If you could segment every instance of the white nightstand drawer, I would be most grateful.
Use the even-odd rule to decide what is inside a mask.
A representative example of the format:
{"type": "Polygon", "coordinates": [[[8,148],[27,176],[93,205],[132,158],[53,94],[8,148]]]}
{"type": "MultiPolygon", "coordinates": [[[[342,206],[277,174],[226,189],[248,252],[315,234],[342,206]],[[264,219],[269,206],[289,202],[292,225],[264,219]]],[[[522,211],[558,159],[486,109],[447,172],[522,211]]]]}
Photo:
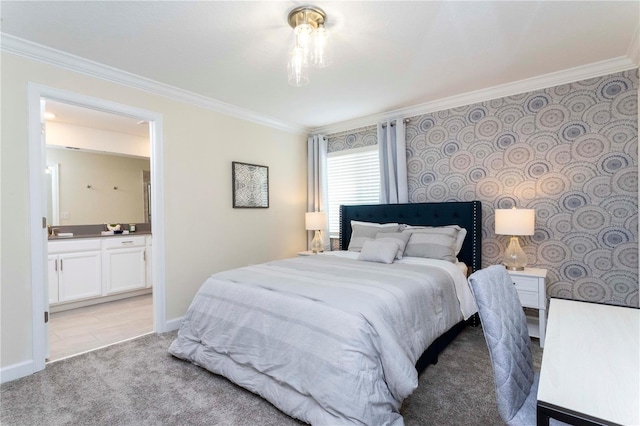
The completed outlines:
{"type": "Polygon", "coordinates": [[[532,292],[536,294],[536,299],[539,289],[539,283],[538,278],[532,277],[517,276],[511,275],[512,279],[516,287],[519,292],[521,291],[532,292]]]}
{"type": "Polygon", "coordinates": [[[539,302],[538,293],[536,292],[522,291],[518,291],[518,295],[523,307],[539,308],[539,302]]]}
{"type": "Polygon", "coordinates": [[[545,333],[546,327],[546,285],[545,281],[547,272],[545,269],[526,268],[522,271],[508,271],[517,292],[522,306],[530,310],[533,309],[538,311],[538,316],[532,316],[527,313],[527,319],[529,331],[529,336],[540,338],[540,347],[544,346],[545,333]]]}

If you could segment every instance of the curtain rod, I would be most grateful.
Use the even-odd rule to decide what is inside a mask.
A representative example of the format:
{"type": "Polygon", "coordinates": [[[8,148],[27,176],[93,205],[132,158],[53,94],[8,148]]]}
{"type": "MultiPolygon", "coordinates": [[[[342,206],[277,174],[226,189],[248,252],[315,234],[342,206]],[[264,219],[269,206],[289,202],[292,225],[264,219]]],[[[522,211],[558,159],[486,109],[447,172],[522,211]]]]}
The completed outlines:
{"type": "MultiPolygon", "coordinates": [[[[404,122],[405,124],[410,122],[411,121],[410,118],[406,118],[402,120],[403,124],[404,122]]],[[[381,127],[385,128],[387,126],[386,123],[381,125],[383,126],[381,127]]],[[[394,127],[395,125],[395,123],[391,123],[391,127],[394,127]]]]}

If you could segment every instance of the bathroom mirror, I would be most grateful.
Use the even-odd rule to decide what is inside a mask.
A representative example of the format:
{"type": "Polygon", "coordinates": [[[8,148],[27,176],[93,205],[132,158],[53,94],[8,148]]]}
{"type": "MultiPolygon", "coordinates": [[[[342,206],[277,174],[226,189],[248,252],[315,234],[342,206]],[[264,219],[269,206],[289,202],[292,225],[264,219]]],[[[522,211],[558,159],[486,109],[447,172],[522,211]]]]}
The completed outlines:
{"type": "Polygon", "coordinates": [[[52,101],[46,101],[46,138],[47,220],[52,226],[89,225],[108,223],[147,223],[151,221],[150,200],[150,164],[148,123],[109,113],[52,101]]]}

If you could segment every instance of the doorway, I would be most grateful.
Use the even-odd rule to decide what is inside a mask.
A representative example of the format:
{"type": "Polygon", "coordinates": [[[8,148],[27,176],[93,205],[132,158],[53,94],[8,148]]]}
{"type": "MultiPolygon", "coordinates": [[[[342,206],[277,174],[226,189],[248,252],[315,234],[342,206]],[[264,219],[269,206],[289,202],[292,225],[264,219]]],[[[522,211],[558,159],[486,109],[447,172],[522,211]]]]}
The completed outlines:
{"type": "Polygon", "coordinates": [[[150,146],[149,123],[145,120],[43,99],[45,114],[46,173],[52,178],[47,180],[47,222],[54,234],[74,234],[72,238],[49,235],[48,248],[49,333],[48,362],[54,361],[143,335],[153,331],[152,281],[148,269],[151,265],[150,198],[147,187],[150,183],[150,146]],[[132,223],[137,231],[121,237],[101,236],[106,223],[117,223],[128,230],[132,223]],[[88,256],[86,244],[79,252],[79,245],[91,242],[97,243],[98,256],[88,256]],[[114,258],[112,249],[104,249],[120,242],[128,244],[114,258]],[[92,279],[94,270],[104,275],[92,279]],[[117,268],[112,265],[111,258],[118,263],[117,268]]]}
{"type": "Polygon", "coordinates": [[[162,332],[167,330],[165,311],[164,238],[164,210],[163,181],[162,118],[160,114],[121,104],[62,90],[35,84],[29,84],[28,91],[29,123],[30,193],[31,265],[32,285],[33,372],[44,369],[48,346],[48,333],[49,305],[45,283],[47,283],[47,250],[48,236],[46,223],[47,205],[46,152],[44,118],[44,105],[47,100],[132,118],[149,123],[149,134],[151,153],[150,181],[151,197],[151,210],[154,214],[151,230],[153,238],[152,265],[153,285],[153,331],[162,332]]]}

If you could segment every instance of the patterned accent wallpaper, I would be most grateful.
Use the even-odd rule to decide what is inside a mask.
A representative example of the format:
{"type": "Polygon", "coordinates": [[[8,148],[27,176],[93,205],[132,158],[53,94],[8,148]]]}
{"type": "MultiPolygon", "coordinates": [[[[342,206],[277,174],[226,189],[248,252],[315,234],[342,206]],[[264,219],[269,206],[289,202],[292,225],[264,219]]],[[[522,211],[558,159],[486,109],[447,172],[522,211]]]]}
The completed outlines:
{"type": "MultiPolygon", "coordinates": [[[[494,234],[494,209],[515,207],[536,209],[535,235],[521,238],[521,244],[528,257],[529,266],[548,269],[547,290],[549,296],[639,307],[638,258],[638,69],[628,71],[414,117],[406,126],[409,202],[465,201],[478,200],[483,201],[483,266],[500,263],[509,238],[494,234]]],[[[376,128],[358,133],[329,137],[329,145],[347,150],[349,140],[354,143],[376,137],[376,128]]]]}
{"type": "Polygon", "coordinates": [[[359,148],[367,146],[377,145],[377,125],[367,127],[353,130],[353,131],[339,133],[331,135],[327,135],[328,141],[328,153],[345,150],[359,148]]]}

